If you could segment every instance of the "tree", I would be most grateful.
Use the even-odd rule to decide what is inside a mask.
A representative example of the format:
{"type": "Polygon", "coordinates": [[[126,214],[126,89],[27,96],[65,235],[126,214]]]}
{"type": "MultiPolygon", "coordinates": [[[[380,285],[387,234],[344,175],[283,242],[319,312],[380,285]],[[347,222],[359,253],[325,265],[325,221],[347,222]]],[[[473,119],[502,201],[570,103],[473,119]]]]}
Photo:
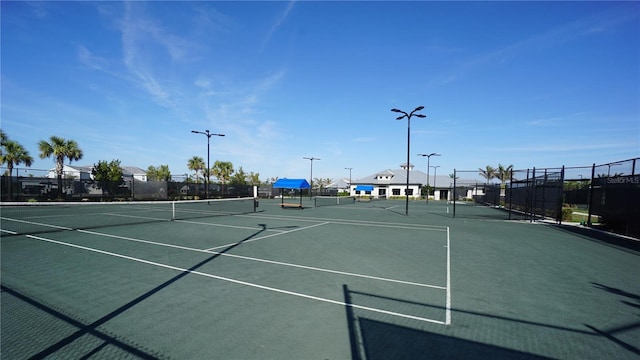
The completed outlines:
{"type": "Polygon", "coordinates": [[[222,192],[224,196],[224,188],[226,181],[230,180],[231,176],[234,172],[233,165],[231,162],[227,162],[216,160],[213,167],[210,172],[221,182],[222,186],[222,192]]]}
{"type": "Polygon", "coordinates": [[[0,136],[1,147],[0,154],[0,164],[6,164],[9,175],[9,179],[8,187],[9,199],[12,199],[12,191],[11,187],[12,183],[11,178],[13,167],[24,163],[28,167],[32,166],[33,159],[22,145],[15,141],[9,140],[7,136],[3,133],[0,136]]]}
{"type": "Polygon", "coordinates": [[[331,178],[315,178],[313,181],[316,186],[321,190],[323,190],[326,186],[330,185],[333,181],[331,178]]]}
{"type": "Polygon", "coordinates": [[[240,168],[231,176],[230,181],[231,184],[242,185],[246,185],[247,183],[247,175],[244,171],[241,165],[240,168]]]}
{"type": "Polygon", "coordinates": [[[198,172],[202,170],[204,176],[204,170],[206,166],[202,157],[195,156],[188,160],[188,167],[189,169],[194,171],[195,173],[195,181],[193,182],[199,182],[198,172]]]}
{"type": "MultiPolygon", "coordinates": [[[[8,138],[4,131],[0,129],[0,146],[2,146],[3,147],[5,143],[8,139],[8,138]]],[[[0,155],[2,154],[2,150],[0,147],[0,155]]]]}
{"type": "Polygon", "coordinates": [[[513,170],[513,165],[510,165],[505,168],[502,164],[498,164],[498,168],[493,170],[497,173],[493,176],[501,181],[501,185],[504,185],[507,181],[511,179],[511,177],[513,170]]]}
{"type": "Polygon", "coordinates": [[[248,182],[249,184],[254,186],[262,184],[259,178],[259,173],[250,172],[248,176],[248,182]]]}
{"type": "Polygon", "coordinates": [[[147,168],[147,179],[151,181],[171,181],[171,174],[168,165],[161,165],[157,168],[151,165],[147,168]]]}
{"type": "Polygon", "coordinates": [[[494,178],[496,177],[496,169],[489,165],[487,165],[485,169],[479,168],[480,173],[478,173],[488,181],[486,182],[488,182],[494,178]]]}
{"type": "Polygon", "coordinates": [[[123,172],[120,166],[120,160],[112,160],[111,162],[103,161],[99,161],[98,164],[94,164],[92,171],[93,178],[98,182],[104,197],[105,191],[111,199],[117,194],[119,187],[123,182],[123,172]]]}
{"type": "Polygon", "coordinates": [[[58,189],[58,197],[62,199],[62,181],[64,160],[69,158],[69,162],[80,160],[83,155],[82,151],[79,147],[77,142],[73,140],[66,140],[60,137],[55,136],[51,136],[49,142],[42,140],[38,143],[40,154],[40,158],[42,159],[53,156],[56,164],[56,169],[58,189]]]}

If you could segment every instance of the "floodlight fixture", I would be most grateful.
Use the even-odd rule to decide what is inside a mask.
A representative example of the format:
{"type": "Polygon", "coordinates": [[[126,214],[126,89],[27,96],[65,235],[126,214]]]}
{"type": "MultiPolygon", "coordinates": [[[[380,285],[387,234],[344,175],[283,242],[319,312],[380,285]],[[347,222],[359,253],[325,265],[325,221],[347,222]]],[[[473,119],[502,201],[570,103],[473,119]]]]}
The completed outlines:
{"type": "Polygon", "coordinates": [[[405,194],[406,198],[405,209],[405,214],[408,215],[409,191],[410,154],[410,121],[412,116],[423,118],[427,116],[420,114],[415,114],[415,112],[419,111],[424,109],[424,106],[417,106],[412,112],[408,114],[405,112],[396,108],[391,108],[391,112],[402,113],[403,115],[396,118],[396,120],[400,120],[406,117],[408,126],[407,127],[407,151],[406,174],[406,185],[405,194]]]}
{"type": "Polygon", "coordinates": [[[193,133],[200,134],[207,136],[207,165],[205,181],[205,197],[208,198],[209,196],[209,187],[210,167],[210,138],[213,136],[218,136],[222,137],[226,135],[222,134],[216,133],[210,133],[210,131],[209,130],[201,131],[192,130],[191,132],[193,133]]]}

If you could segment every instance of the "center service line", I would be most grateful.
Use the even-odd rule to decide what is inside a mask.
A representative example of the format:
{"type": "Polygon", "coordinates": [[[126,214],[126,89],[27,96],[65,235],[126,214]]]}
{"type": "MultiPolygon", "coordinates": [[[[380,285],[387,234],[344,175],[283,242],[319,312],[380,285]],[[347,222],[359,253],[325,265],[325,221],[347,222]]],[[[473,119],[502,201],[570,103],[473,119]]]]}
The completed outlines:
{"type": "Polygon", "coordinates": [[[63,242],[32,235],[25,235],[29,238],[80,249],[142,263],[155,266],[173,270],[211,278],[260,289],[307,299],[343,306],[400,317],[437,324],[446,325],[446,322],[426,318],[379,309],[357,305],[301,293],[271,287],[229,278],[173,266],[124,255],[78,245],[63,242]]]}
{"type": "Polygon", "coordinates": [[[258,258],[207,250],[205,250],[178,245],[164,243],[128,237],[85,230],[78,230],[78,232],[94,235],[147,244],[166,247],[183,250],[205,253],[240,259],[277,265],[304,269],[309,270],[336,274],[370,279],[375,280],[402,284],[437,289],[446,290],[446,287],[395,279],[355,273],[329,269],[321,268],[298,264],[258,258]]]}

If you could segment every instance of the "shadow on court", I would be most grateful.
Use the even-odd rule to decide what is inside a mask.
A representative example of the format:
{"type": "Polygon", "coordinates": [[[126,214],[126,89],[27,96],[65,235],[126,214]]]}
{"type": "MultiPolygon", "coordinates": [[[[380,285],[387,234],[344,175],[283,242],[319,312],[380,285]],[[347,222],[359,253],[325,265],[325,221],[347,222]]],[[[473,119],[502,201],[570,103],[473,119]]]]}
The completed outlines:
{"type": "Polygon", "coordinates": [[[99,330],[99,327],[142,302],[200,268],[245,242],[259,235],[267,230],[267,225],[263,224],[258,224],[262,228],[255,233],[216,253],[170,279],[125,304],[108,314],[89,324],[84,324],[12,289],[6,287],[2,284],[2,291],[7,293],[32,306],[51,315],[56,318],[77,329],[76,331],[51,345],[35,354],[29,357],[29,359],[43,359],[53,355],[61,355],[56,353],[75,341],[86,335],[91,335],[96,337],[102,341],[102,344],[96,347],[82,358],[87,358],[97,353],[107,346],[114,346],[122,351],[134,356],[146,359],[155,359],[162,356],[152,354],[147,351],[137,348],[99,330]]]}
{"type": "Polygon", "coordinates": [[[637,254],[640,254],[640,240],[621,236],[615,234],[584,227],[569,225],[556,226],[561,231],[575,235],[576,235],[584,239],[599,243],[604,245],[631,250],[637,254]]]}
{"type": "MultiPolygon", "coordinates": [[[[636,330],[640,330],[640,321],[626,324],[604,330],[598,329],[593,326],[585,324],[588,328],[611,341],[631,352],[640,355],[640,348],[632,345],[616,337],[617,335],[627,333],[636,330]]],[[[625,299],[619,301],[623,304],[640,310],[640,295],[628,292],[622,289],[610,287],[600,283],[592,282],[592,285],[596,288],[610,293],[623,298],[625,299]]]]}
{"type": "MultiPolygon", "coordinates": [[[[349,289],[348,285],[343,285],[346,318],[349,332],[352,360],[393,359],[438,359],[442,358],[453,359],[550,359],[547,357],[510,349],[501,346],[445,335],[447,331],[431,332],[386,320],[382,317],[376,318],[369,313],[354,306],[361,305],[353,302],[353,296],[380,298],[397,302],[400,308],[408,301],[349,289]]],[[[606,330],[600,330],[586,324],[584,330],[471,311],[458,309],[450,309],[454,315],[463,316],[474,322],[478,319],[489,319],[492,323],[504,322],[502,326],[512,328],[517,324],[532,329],[530,333],[546,331],[551,337],[554,331],[569,332],[588,340],[597,338],[605,339],[635,354],[640,354],[640,350],[632,345],[618,339],[614,335],[640,328],[640,322],[633,323],[606,330]]],[[[623,296],[637,302],[640,296],[594,283],[594,286],[617,295],[623,296]]],[[[435,305],[421,304],[419,305],[444,311],[444,307],[435,305]]],[[[524,333],[517,336],[526,336],[524,333]]]]}

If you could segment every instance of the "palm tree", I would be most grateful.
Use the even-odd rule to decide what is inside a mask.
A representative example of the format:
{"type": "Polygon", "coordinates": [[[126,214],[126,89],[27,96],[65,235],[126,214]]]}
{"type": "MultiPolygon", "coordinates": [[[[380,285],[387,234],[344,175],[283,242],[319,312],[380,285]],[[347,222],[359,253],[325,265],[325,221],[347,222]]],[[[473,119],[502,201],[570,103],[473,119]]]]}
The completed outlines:
{"type": "Polygon", "coordinates": [[[42,140],[38,143],[40,154],[40,158],[43,159],[53,155],[56,165],[56,169],[58,188],[58,197],[62,199],[62,181],[64,160],[69,158],[69,162],[80,160],[83,156],[83,152],[79,147],[77,142],[73,140],[66,140],[60,137],[55,136],[51,136],[49,142],[42,140]]]}
{"type": "Polygon", "coordinates": [[[326,186],[330,185],[333,181],[331,178],[315,178],[314,181],[314,183],[321,192],[326,186]]]}
{"type": "Polygon", "coordinates": [[[250,185],[260,185],[261,183],[261,182],[259,178],[259,173],[250,172],[248,176],[248,181],[250,185]]]}
{"type": "Polygon", "coordinates": [[[487,165],[485,169],[479,168],[480,173],[479,174],[487,180],[487,183],[492,179],[496,177],[496,169],[489,165],[487,165]]]}
{"type": "Polygon", "coordinates": [[[498,164],[498,168],[496,169],[496,173],[495,177],[501,181],[501,185],[503,185],[509,180],[510,180],[513,170],[513,165],[510,165],[505,168],[502,164],[498,164]]]}
{"type": "Polygon", "coordinates": [[[214,163],[213,169],[212,167],[211,172],[222,184],[222,193],[224,197],[224,186],[227,180],[229,180],[231,176],[234,172],[233,165],[231,162],[226,162],[218,160],[214,163]]]}
{"type": "MultiPolygon", "coordinates": [[[[5,134],[3,130],[0,129],[0,146],[4,146],[4,144],[8,139],[7,135],[5,134]]],[[[0,150],[0,155],[1,153],[1,148],[0,150]]]]}
{"type": "Polygon", "coordinates": [[[195,156],[188,160],[188,169],[193,170],[195,173],[195,180],[196,184],[199,180],[199,179],[198,175],[199,171],[204,170],[205,166],[205,165],[204,161],[202,157],[195,156]]]}
{"type": "Polygon", "coordinates": [[[8,169],[9,177],[8,189],[9,199],[12,199],[11,183],[12,185],[11,177],[14,166],[23,163],[28,167],[32,166],[33,159],[22,145],[15,141],[9,140],[3,132],[1,141],[2,145],[2,150],[0,153],[0,164],[6,164],[8,169]]]}

